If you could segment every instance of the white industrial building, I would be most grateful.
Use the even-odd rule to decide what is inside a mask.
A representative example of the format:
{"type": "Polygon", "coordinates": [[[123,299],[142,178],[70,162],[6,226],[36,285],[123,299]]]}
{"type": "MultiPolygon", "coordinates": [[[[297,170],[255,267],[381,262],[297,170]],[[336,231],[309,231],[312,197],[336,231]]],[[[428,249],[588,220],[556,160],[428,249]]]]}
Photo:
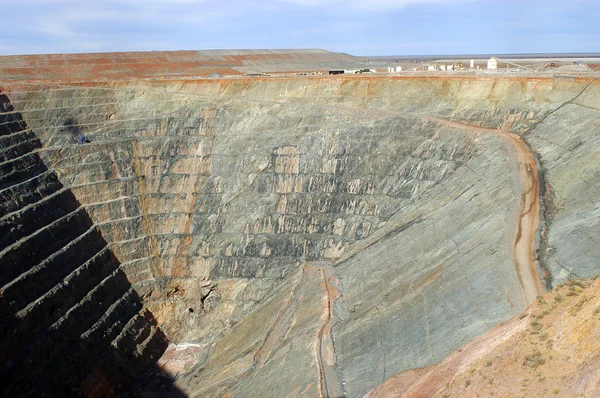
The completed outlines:
{"type": "Polygon", "coordinates": [[[487,69],[490,70],[494,70],[498,68],[498,59],[495,57],[491,57],[487,62],[487,69]]]}

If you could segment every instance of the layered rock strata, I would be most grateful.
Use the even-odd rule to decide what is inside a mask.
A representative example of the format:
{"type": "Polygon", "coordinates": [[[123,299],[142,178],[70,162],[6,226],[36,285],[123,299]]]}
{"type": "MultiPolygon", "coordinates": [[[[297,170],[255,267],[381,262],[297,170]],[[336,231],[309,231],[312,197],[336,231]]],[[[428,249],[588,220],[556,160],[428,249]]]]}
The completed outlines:
{"type": "Polygon", "coordinates": [[[11,86],[13,104],[26,120],[33,152],[80,204],[111,249],[124,275],[170,341],[193,343],[200,362],[178,377],[175,385],[193,397],[231,393],[236,396],[360,396],[397,373],[438,363],[454,350],[522,310],[544,289],[573,275],[590,276],[598,272],[597,234],[598,140],[598,84],[592,80],[541,78],[359,78],[253,79],[128,83],[49,87],[11,86]],[[91,143],[77,145],[77,134],[85,136],[91,143]]]}

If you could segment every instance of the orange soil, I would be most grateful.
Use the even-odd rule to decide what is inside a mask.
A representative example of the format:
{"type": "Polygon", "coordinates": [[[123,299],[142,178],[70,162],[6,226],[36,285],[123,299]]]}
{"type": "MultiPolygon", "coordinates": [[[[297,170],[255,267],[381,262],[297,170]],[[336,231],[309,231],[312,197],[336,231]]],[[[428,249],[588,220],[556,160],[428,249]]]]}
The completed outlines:
{"type": "Polygon", "coordinates": [[[573,280],[540,297],[523,314],[497,326],[451,355],[441,364],[424,369],[412,370],[398,374],[366,395],[370,398],[387,397],[491,397],[495,396],[526,397],[573,397],[577,396],[600,397],[600,280],[573,280]]]}

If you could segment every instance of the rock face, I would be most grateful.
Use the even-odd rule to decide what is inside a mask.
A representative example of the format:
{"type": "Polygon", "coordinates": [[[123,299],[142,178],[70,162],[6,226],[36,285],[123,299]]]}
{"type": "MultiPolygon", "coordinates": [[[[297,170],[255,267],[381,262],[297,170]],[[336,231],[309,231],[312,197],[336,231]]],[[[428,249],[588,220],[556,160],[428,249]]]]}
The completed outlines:
{"type": "MultiPolygon", "coordinates": [[[[0,256],[2,263],[2,321],[7,320],[5,331],[29,341],[52,342],[54,317],[45,323],[28,321],[18,314],[32,302],[53,306],[44,294],[63,288],[78,292],[71,302],[97,306],[97,315],[75,315],[82,337],[93,321],[107,348],[131,319],[147,319],[145,327],[175,343],[193,343],[196,366],[186,365],[174,384],[189,396],[361,396],[400,372],[440,363],[453,351],[526,308],[541,291],[571,277],[598,274],[598,190],[600,186],[599,84],[591,79],[490,77],[434,78],[338,77],[128,82],[45,87],[18,85],[7,87],[15,111],[7,110],[5,118],[23,117],[19,128],[3,129],[1,191],[7,240],[0,256]],[[74,245],[87,230],[92,232],[75,260],[48,267],[42,264],[62,247],[74,245]],[[85,295],[99,285],[107,286],[112,302],[125,301],[118,323],[104,313],[113,304],[85,295]],[[96,253],[106,253],[110,266],[88,265],[90,276],[75,273],[81,282],[67,283],[69,274],[96,253]],[[52,274],[47,280],[39,274],[18,285],[19,279],[31,269],[52,274]],[[110,289],[104,271],[123,281],[110,289]],[[38,290],[27,290],[39,277],[45,282],[38,290]],[[79,133],[91,142],[76,144],[79,133]],[[155,322],[138,314],[151,313],[155,322]]],[[[36,358],[13,365],[20,349],[2,357],[6,376],[39,362],[36,358]]],[[[92,370],[108,352],[120,354],[136,347],[138,341],[87,356],[92,370]]],[[[75,304],[60,300],[63,312],[75,304]]],[[[86,352],[66,343],[72,353],[86,352]]],[[[21,392],[22,380],[11,383],[21,392]]]]}

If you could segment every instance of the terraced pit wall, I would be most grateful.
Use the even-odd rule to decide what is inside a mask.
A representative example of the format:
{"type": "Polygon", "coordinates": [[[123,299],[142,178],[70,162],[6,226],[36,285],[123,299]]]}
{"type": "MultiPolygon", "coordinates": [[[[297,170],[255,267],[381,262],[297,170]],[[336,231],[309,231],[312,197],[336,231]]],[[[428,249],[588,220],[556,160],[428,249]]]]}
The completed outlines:
{"type": "Polygon", "coordinates": [[[0,217],[0,293],[0,337],[3,343],[0,352],[2,394],[7,396],[100,395],[129,388],[135,377],[141,375],[163,353],[167,343],[150,312],[144,309],[141,300],[120,268],[120,264],[86,210],[77,200],[70,189],[61,184],[55,172],[47,168],[35,151],[42,145],[4,94],[0,95],[0,134],[0,194],[2,198],[0,217]]]}
{"type": "MultiPolygon", "coordinates": [[[[597,273],[599,261],[595,245],[600,215],[596,200],[599,184],[598,83],[587,79],[451,78],[372,78],[248,79],[130,83],[45,87],[8,87],[12,103],[27,123],[22,145],[32,145],[32,155],[15,157],[20,162],[38,155],[44,175],[56,176],[60,189],[70,192],[89,218],[84,227],[98,230],[119,268],[169,341],[200,343],[206,359],[177,380],[178,387],[193,397],[231,392],[235,395],[273,396],[362,395],[400,371],[431,365],[493,326],[521,311],[543,284],[552,285],[574,275],[585,276],[597,273]],[[519,241],[529,239],[530,255],[520,256],[519,241]],[[76,136],[80,131],[91,143],[78,146],[76,136]],[[532,217],[525,235],[520,234],[527,213],[532,217]],[[539,195],[530,196],[530,184],[538,185],[539,195]],[[531,279],[521,278],[526,266],[531,279]]],[[[31,201],[52,203],[47,194],[31,201]]]]}

